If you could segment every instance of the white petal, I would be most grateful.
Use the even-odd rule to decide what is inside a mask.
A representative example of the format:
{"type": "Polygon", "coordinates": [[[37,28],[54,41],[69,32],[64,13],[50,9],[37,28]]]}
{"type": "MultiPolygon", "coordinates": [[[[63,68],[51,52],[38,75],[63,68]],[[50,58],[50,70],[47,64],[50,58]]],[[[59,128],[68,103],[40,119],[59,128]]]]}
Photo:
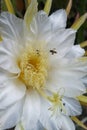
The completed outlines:
{"type": "Polygon", "coordinates": [[[61,28],[65,28],[66,27],[67,15],[65,10],[61,9],[55,12],[49,17],[50,21],[52,24],[53,29],[57,28],[57,29],[61,28]]]}
{"type": "Polygon", "coordinates": [[[19,67],[18,66],[17,59],[20,51],[19,46],[15,45],[17,44],[15,43],[11,40],[3,40],[3,41],[0,45],[0,67],[4,69],[9,71],[10,72],[15,73],[19,73],[20,71],[19,67]]]}
{"type": "Polygon", "coordinates": [[[59,129],[64,130],[75,130],[75,127],[73,123],[68,116],[63,116],[62,114],[58,116],[55,117],[55,115],[52,116],[52,112],[49,110],[50,106],[48,103],[42,100],[43,104],[42,102],[42,110],[41,108],[42,112],[42,115],[40,116],[40,120],[44,127],[49,130],[61,130],[59,129]]]}
{"type": "MultiPolygon", "coordinates": [[[[70,97],[76,97],[81,95],[85,93],[86,93],[86,88],[84,84],[78,81],[74,81],[74,79],[72,82],[68,82],[68,86],[66,82],[66,84],[64,90],[65,88],[65,92],[64,95],[70,97]]],[[[63,84],[63,86],[64,86],[64,85],[63,84]]]]}
{"type": "Polygon", "coordinates": [[[87,88],[87,76],[86,76],[81,79],[81,80],[85,85],[87,88]]]}
{"type": "Polygon", "coordinates": [[[18,78],[17,77],[18,75],[10,73],[7,71],[1,68],[0,69],[0,82],[4,81],[2,82],[4,82],[8,79],[18,78]]]}
{"type": "Polygon", "coordinates": [[[51,36],[50,37],[49,41],[48,42],[47,48],[50,50],[48,51],[53,50],[54,50],[54,48],[57,53],[53,55],[55,59],[55,56],[59,57],[63,57],[66,53],[67,55],[68,50],[69,52],[72,47],[74,43],[76,31],[75,31],[71,29],[58,29],[60,30],[55,30],[53,31],[51,36]]]}
{"type": "MultiPolygon", "coordinates": [[[[56,80],[54,77],[51,81],[50,79],[48,83],[47,81],[46,88],[47,89],[50,91],[51,91],[55,92],[60,90],[61,89],[65,90],[64,91],[64,95],[68,97],[76,97],[81,95],[85,93],[86,93],[86,89],[85,85],[80,81],[82,80],[74,80],[72,76],[72,79],[67,77],[67,74],[66,77],[64,76],[60,78],[59,77],[58,78],[56,74],[56,80]]],[[[55,77],[54,73],[53,76],[55,77]]]]}
{"type": "Polygon", "coordinates": [[[39,120],[35,129],[32,130],[45,130],[45,129],[40,122],[39,120]]]}
{"type": "MultiPolygon", "coordinates": [[[[35,129],[36,130],[45,130],[45,129],[40,122],[39,120],[35,129]]],[[[34,129],[33,128],[33,130],[34,130],[34,129]]]]}
{"type": "Polygon", "coordinates": [[[41,99],[42,105],[41,106],[41,110],[40,121],[41,123],[44,127],[45,128],[48,130],[58,130],[56,127],[56,125],[54,121],[52,119],[52,113],[49,109],[51,104],[48,103],[50,102],[45,101],[47,100],[41,99]]]}
{"type": "Polygon", "coordinates": [[[0,110],[0,128],[3,129],[8,129],[14,127],[19,121],[21,117],[22,113],[23,104],[23,100],[21,100],[17,102],[8,108],[4,110],[0,110]]]}
{"type": "Polygon", "coordinates": [[[30,26],[30,31],[28,37],[33,40],[33,39],[36,40],[36,39],[39,40],[37,39],[41,40],[45,39],[46,40],[50,34],[51,32],[51,23],[49,21],[48,17],[46,13],[42,11],[39,11],[33,19],[33,20],[30,26]]]}
{"type": "Polygon", "coordinates": [[[26,97],[24,106],[23,110],[22,121],[23,126],[25,130],[32,130],[36,128],[38,120],[39,120],[40,112],[40,102],[39,98],[40,98],[38,94],[37,93],[33,91],[34,92],[31,91],[29,92],[28,92],[26,97]]]}
{"type": "Polygon", "coordinates": [[[16,79],[12,80],[8,79],[9,80],[0,82],[0,109],[5,109],[16,102],[24,97],[26,89],[25,85],[20,81],[16,79]]]}
{"type": "Polygon", "coordinates": [[[80,47],[80,45],[75,45],[71,48],[70,52],[69,52],[64,56],[67,58],[71,58],[69,59],[73,58],[77,58],[81,57],[85,54],[85,50],[80,47]]]}
{"type": "MultiPolygon", "coordinates": [[[[68,63],[66,60],[66,62],[62,62],[61,60],[55,60],[55,62],[53,62],[53,66],[52,66],[50,71],[49,72],[47,83],[46,85],[49,90],[51,89],[55,91],[58,91],[59,88],[61,88],[65,90],[65,93],[63,93],[67,96],[71,97],[75,97],[80,95],[86,93],[86,88],[84,84],[84,81],[81,79],[85,76],[87,76],[87,62],[84,58],[83,60],[77,60],[73,61],[75,60],[71,61],[69,59],[68,63]]],[[[63,60],[65,59],[61,59],[63,60]]]]}
{"type": "Polygon", "coordinates": [[[64,105],[66,112],[67,115],[72,116],[76,116],[81,114],[82,113],[82,109],[80,104],[77,100],[72,98],[64,97],[62,100],[65,105],[64,105]]]}
{"type": "MultiPolygon", "coordinates": [[[[38,122],[36,128],[30,130],[45,130],[45,129],[39,121],[38,122]]],[[[20,122],[16,125],[15,130],[20,130],[24,129],[21,122],[20,122]]],[[[24,130],[29,130],[27,129],[26,129],[24,130]]],[[[33,123],[33,122],[32,121],[32,123],[33,123]]]]}
{"type": "Polygon", "coordinates": [[[14,15],[11,14],[7,12],[3,12],[2,14],[1,12],[0,19],[0,33],[1,33],[3,40],[5,38],[10,39],[17,42],[22,43],[23,41],[23,20],[18,18],[14,15]]]}
{"type": "Polygon", "coordinates": [[[60,116],[56,119],[58,127],[60,128],[58,129],[65,130],[75,130],[75,126],[71,119],[67,116],[64,116],[62,115],[60,116]]]}

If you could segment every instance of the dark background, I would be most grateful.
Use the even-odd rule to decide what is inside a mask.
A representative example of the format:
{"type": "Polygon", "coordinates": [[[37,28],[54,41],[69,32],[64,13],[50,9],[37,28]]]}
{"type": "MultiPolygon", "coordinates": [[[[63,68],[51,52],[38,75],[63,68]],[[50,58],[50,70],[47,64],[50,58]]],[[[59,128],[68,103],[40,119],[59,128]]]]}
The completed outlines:
{"type": "MultiPolygon", "coordinates": [[[[87,12],[87,0],[73,0],[73,3],[71,11],[68,17],[67,27],[70,27],[76,19],[78,15],[79,16],[80,16],[87,12]]],[[[24,15],[27,7],[27,0],[11,0],[13,4],[13,6],[17,16],[23,18],[24,15]]],[[[85,40],[87,40],[87,20],[78,31],[75,44],[78,44],[84,41],[85,40]]],[[[50,13],[51,13],[59,9],[63,8],[65,9],[68,3],[68,0],[53,0],[51,11],[50,13]]],[[[83,106],[83,112],[81,116],[78,118],[80,119],[84,122],[86,120],[85,124],[87,125],[87,106],[83,106]]],[[[5,11],[7,10],[6,6],[4,2],[4,0],[0,0],[0,13],[1,11],[5,11]]],[[[39,10],[43,9],[44,5],[46,0],[38,0],[39,4],[39,10]]],[[[76,126],[77,130],[85,130],[77,125],[76,126]]],[[[14,129],[9,129],[12,130],[14,129]]]]}

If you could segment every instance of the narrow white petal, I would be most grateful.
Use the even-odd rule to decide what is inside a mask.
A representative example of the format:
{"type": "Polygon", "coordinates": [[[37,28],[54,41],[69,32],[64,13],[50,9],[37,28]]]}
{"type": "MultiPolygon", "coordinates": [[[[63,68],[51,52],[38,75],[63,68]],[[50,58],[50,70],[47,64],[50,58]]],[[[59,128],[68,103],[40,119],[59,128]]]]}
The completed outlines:
{"type": "Polygon", "coordinates": [[[17,102],[11,106],[6,109],[2,110],[0,110],[0,128],[3,129],[8,129],[14,127],[20,120],[22,114],[23,104],[23,100],[21,100],[17,102]]]}
{"type": "Polygon", "coordinates": [[[50,79],[48,83],[47,81],[46,88],[47,89],[50,91],[51,91],[55,92],[60,90],[60,88],[64,90],[64,95],[68,97],[76,97],[81,95],[85,93],[86,93],[86,89],[85,85],[80,81],[82,80],[75,80],[67,77],[67,74],[65,78],[65,76],[62,76],[60,79],[57,74],[56,76],[56,80],[54,77],[55,77],[54,73],[53,76],[54,76],[51,81],[50,79]]]}
{"type": "Polygon", "coordinates": [[[57,29],[61,28],[65,28],[66,27],[67,15],[65,10],[61,9],[55,12],[49,17],[50,21],[52,24],[53,29],[57,28],[57,29]]]}
{"type": "Polygon", "coordinates": [[[42,100],[43,102],[42,107],[41,111],[42,109],[42,115],[40,116],[40,120],[44,127],[49,130],[55,130],[53,129],[57,130],[61,130],[59,129],[64,130],[75,130],[75,127],[73,123],[69,117],[67,116],[62,115],[62,114],[58,116],[55,117],[55,115],[52,116],[52,112],[49,110],[50,106],[51,105],[47,103],[49,102],[45,102],[44,100],[42,100]]]}
{"type": "Polygon", "coordinates": [[[70,59],[74,58],[78,58],[83,56],[85,54],[85,50],[80,47],[80,45],[75,45],[71,48],[70,52],[68,52],[65,56],[66,58],[70,58],[70,59]]]}
{"type": "Polygon", "coordinates": [[[8,71],[13,73],[17,73],[17,75],[20,71],[19,67],[18,66],[17,59],[21,48],[18,47],[20,46],[17,46],[15,42],[11,40],[3,40],[3,41],[0,45],[0,67],[8,71]]]}
{"type": "Polygon", "coordinates": [[[64,106],[66,111],[66,115],[72,116],[76,116],[81,114],[82,113],[82,109],[80,104],[78,100],[77,102],[77,100],[72,98],[64,97],[62,100],[65,105],[64,106]]]}
{"type": "Polygon", "coordinates": [[[78,96],[82,94],[86,93],[86,89],[85,84],[86,86],[87,82],[84,81],[84,77],[86,77],[87,75],[87,61],[85,59],[81,60],[67,60],[63,59],[62,58],[63,62],[62,63],[61,59],[58,59],[54,60],[53,65],[52,63],[51,70],[49,72],[48,78],[49,77],[46,85],[49,90],[51,89],[55,91],[59,91],[57,90],[61,88],[64,89],[65,93],[64,92],[65,96],[74,97],[78,96]],[[65,61],[64,63],[64,60],[66,60],[65,61]]]}
{"type": "MultiPolygon", "coordinates": [[[[45,129],[42,125],[38,120],[36,127],[34,129],[30,129],[30,130],[45,130],[45,129]]],[[[20,122],[16,125],[15,130],[27,130],[27,129],[24,129],[22,123],[20,122]]],[[[32,122],[33,123],[33,122],[32,122]]],[[[29,129],[28,130],[29,130],[29,129]]]]}
{"type": "Polygon", "coordinates": [[[87,89],[87,76],[84,76],[81,80],[85,85],[87,89]]]}
{"type": "Polygon", "coordinates": [[[40,122],[39,120],[35,129],[36,130],[45,130],[45,129],[40,122]]]}
{"type": "Polygon", "coordinates": [[[67,84],[65,81],[65,85],[63,84],[61,84],[62,86],[65,90],[65,91],[64,95],[70,97],[76,97],[81,95],[85,93],[86,93],[86,89],[85,85],[81,82],[73,80],[70,82],[68,80],[67,84]]]}
{"type": "Polygon", "coordinates": [[[65,130],[75,130],[75,126],[71,119],[67,116],[64,116],[62,115],[57,118],[59,119],[56,119],[58,127],[60,128],[58,129],[65,130]]]}
{"type": "Polygon", "coordinates": [[[8,79],[12,79],[17,78],[18,75],[11,73],[10,73],[7,71],[1,68],[0,69],[0,82],[4,81],[2,82],[4,82],[8,79]]]}
{"type": "Polygon", "coordinates": [[[48,17],[46,13],[42,11],[39,11],[33,19],[32,23],[30,25],[30,30],[29,35],[28,35],[30,39],[34,40],[38,39],[36,40],[44,40],[48,39],[49,34],[50,36],[51,30],[51,23],[49,21],[48,17]]]}
{"type": "Polygon", "coordinates": [[[46,101],[47,100],[41,99],[42,105],[41,106],[41,110],[40,121],[42,125],[43,125],[45,129],[50,130],[58,130],[56,125],[54,121],[52,119],[52,113],[49,109],[51,105],[52,104],[48,104],[50,103],[46,101]]]}
{"type": "Polygon", "coordinates": [[[39,97],[40,99],[39,95],[35,92],[30,91],[29,94],[28,92],[25,100],[24,108],[23,108],[22,123],[25,130],[32,130],[36,128],[38,120],[39,120],[40,112],[40,102],[39,97]]]}
{"type": "Polygon", "coordinates": [[[0,34],[2,35],[3,39],[5,38],[9,39],[14,40],[17,42],[22,43],[23,41],[23,20],[18,18],[14,15],[11,14],[7,12],[3,12],[2,14],[1,12],[0,19],[0,34]]]}
{"type": "Polygon", "coordinates": [[[16,79],[11,80],[7,79],[9,80],[0,82],[0,109],[5,109],[16,102],[24,97],[26,89],[25,85],[20,81],[16,79]]]}

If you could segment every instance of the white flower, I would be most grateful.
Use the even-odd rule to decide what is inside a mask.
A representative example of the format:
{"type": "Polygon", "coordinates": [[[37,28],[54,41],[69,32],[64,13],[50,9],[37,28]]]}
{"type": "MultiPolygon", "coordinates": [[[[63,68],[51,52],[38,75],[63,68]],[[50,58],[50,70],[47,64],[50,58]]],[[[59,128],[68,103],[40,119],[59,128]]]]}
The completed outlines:
{"type": "MultiPolygon", "coordinates": [[[[87,74],[87,59],[83,57],[84,53],[84,49],[81,49],[79,45],[74,45],[75,38],[76,32],[72,29],[65,29],[67,16],[65,10],[59,10],[54,13],[48,17],[46,13],[43,11],[36,12],[29,25],[28,23],[27,25],[26,18],[29,19],[27,15],[24,20],[18,18],[11,14],[5,12],[1,13],[0,20],[0,33],[3,39],[2,43],[0,45],[0,128],[5,129],[10,128],[14,126],[19,122],[21,122],[22,126],[25,130],[37,130],[45,128],[49,130],[56,130],[60,129],[65,130],[74,130],[75,128],[72,122],[68,116],[73,116],[81,114],[81,107],[79,103],[76,99],[76,97],[86,92],[86,89],[84,83],[86,84],[84,78],[87,74]],[[65,90],[62,92],[61,94],[61,90],[65,90]]],[[[15,129],[20,129],[18,125],[15,129]]]]}

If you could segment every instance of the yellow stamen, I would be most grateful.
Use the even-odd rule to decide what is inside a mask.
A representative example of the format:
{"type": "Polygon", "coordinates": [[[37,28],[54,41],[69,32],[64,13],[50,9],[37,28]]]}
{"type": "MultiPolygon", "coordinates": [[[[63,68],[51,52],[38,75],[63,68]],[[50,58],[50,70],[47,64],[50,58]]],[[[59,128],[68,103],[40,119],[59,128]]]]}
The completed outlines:
{"type": "Polygon", "coordinates": [[[80,46],[83,48],[87,46],[87,41],[83,41],[85,42],[80,43],[80,46]]]}
{"type": "Polygon", "coordinates": [[[37,49],[33,47],[30,46],[26,48],[22,55],[20,59],[19,66],[21,70],[20,78],[24,81],[28,89],[30,88],[37,89],[43,88],[45,84],[47,76],[48,64],[48,53],[47,53],[43,50],[37,49]]]}
{"type": "Polygon", "coordinates": [[[86,130],[87,130],[87,127],[76,117],[71,117],[72,120],[81,127],[86,130]]]}
{"type": "Polygon", "coordinates": [[[10,13],[15,14],[11,1],[12,0],[5,0],[6,5],[8,10],[10,13]]]}
{"type": "Polygon", "coordinates": [[[78,30],[85,21],[87,18],[87,13],[86,13],[80,17],[71,27],[73,29],[78,30]]]}
{"type": "Polygon", "coordinates": [[[69,15],[72,5],[72,0],[69,0],[69,2],[67,6],[66,11],[67,15],[69,15]]]}
{"type": "Polygon", "coordinates": [[[52,3],[52,0],[46,0],[45,7],[44,6],[44,11],[49,15],[52,3]]]}

